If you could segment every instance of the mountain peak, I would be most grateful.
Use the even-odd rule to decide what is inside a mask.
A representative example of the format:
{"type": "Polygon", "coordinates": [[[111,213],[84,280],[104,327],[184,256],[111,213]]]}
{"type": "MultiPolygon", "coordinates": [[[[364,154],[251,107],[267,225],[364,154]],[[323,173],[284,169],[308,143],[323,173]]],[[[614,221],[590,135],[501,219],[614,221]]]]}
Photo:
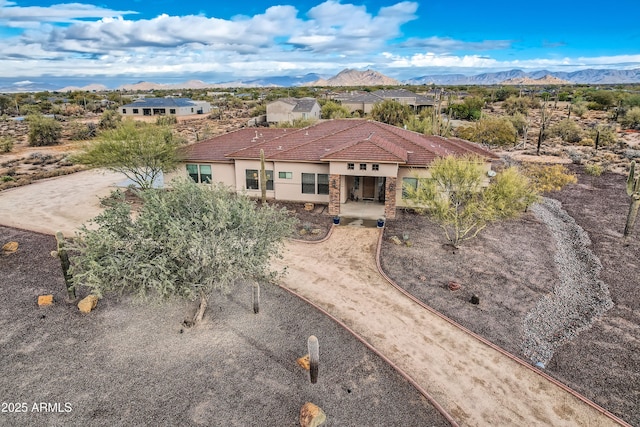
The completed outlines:
{"type": "Polygon", "coordinates": [[[393,86],[402,84],[400,81],[386,76],[376,71],[368,69],[364,71],[360,71],[348,68],[341,71],[336,75],[328,79],[322,79],[306,84],[306,86],[378,86],[382,85],[387,86],[393,86]]]}

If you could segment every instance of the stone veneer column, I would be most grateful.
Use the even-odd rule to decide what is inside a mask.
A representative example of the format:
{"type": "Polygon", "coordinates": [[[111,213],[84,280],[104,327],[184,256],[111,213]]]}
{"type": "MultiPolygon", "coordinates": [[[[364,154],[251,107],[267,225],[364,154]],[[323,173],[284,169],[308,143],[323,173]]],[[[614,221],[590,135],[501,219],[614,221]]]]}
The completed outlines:
{"type": "Polygon", "coordinates": [[[397,177],[386,177],[385,184],[385,215],[386,219],[395,219],[396,215],[396,187],[397,177]]]}
{"type": "Polygon", "coordinates": [[[337,174],[331,174],[329,177],[329,215],[340,215],[340,187],[341,175],[337,174]]]}

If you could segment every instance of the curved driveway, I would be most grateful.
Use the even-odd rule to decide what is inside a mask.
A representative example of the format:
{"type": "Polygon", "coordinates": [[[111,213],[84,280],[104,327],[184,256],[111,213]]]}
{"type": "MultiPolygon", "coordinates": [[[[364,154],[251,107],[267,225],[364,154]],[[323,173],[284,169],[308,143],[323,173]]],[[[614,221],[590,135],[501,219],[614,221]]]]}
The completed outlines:
{"type": "Polygon", "coordinates": [[[460,425],[479,426],[606,426],[619,424],[545,377],[515,361],[466,332],[427,310],[390,285],[378,272],[375,261],[375,254],[379,233],[376,229],[336,227],[329,239],[322,243],[288,242],[283,260],[278,261],[278,267],[287,266],[287,274],[282,280],[282,285],[303,296],[342,321],[406,373],[433,397],[460,425]]]}

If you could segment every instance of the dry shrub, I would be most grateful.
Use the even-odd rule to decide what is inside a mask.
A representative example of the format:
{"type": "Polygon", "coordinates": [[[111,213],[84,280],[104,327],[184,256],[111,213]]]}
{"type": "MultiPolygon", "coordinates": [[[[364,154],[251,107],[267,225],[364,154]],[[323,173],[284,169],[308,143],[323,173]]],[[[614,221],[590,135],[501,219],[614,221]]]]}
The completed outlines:
{"type": "Polygon", "coordinates": [[[540,193],[545,193],[553,191],[559,191],[565,186],[572,183],[577,183],[577,177],[573,174],[563,165],[528,164],[523,166],[524,173],[529,177],[535,190],[540,193]]]}

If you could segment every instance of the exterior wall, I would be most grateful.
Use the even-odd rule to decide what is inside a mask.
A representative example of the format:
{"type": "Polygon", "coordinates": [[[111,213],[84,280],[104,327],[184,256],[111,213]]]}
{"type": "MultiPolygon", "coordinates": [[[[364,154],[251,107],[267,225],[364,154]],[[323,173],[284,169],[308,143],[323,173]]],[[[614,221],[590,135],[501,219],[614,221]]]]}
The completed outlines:
{"type": "Polygon", "coordinates": [[[365,114],[369,114],[373,108],[375,104],[373,103],[356,102],[342,101],[341,105],[345,107],[351,112],[353,112],[357,110],[362,110],[365,114]]]}
{"type": "Polygon", "coordinates": [[[291,121],[293,120],[293,116],[292,112],[294,105],[280,101],[274,101],[274,102],[267,104],[267,121],[277,123],[291,121]]]}
{"type": "Polygon", "coordinates": [[[186,164],[210,164],[212,167],[212,182],[221,183],[232,188],[236,189],[235,174],[235,168],[233,164],[225,163],[190,162],[185,163],[181,163],[176,170],[169,173],[166,173],[164,178],[165,184],[169,184],[171,180],[179,177],[184,178],[190,177],[189,176],[186,169],[186,164]]]}
{"type": "Polygon", "coordinates": [[[397,176],[398,172],[398,164],[394,163],[380,163],[361,161],[363,162],[355,161],[351,162],[341,161],[330,161],[330,174],[337,174],[347,176],[373,176],[378,177],[397,176]],[[372,170],[372,164],[378,164],[380,170],[376,171],[372,170]],[[354,169],[352,170],[347,169],[348,163],[354,163],[354,169]],[[366,165],[366,170],[360,170],[359,167],[361,163],[366,165]]]}
{"type": "MultiPolygon", "coordinates": [[[[257,170],[257,176],[259,182],[260,180],[260,173],[261,165],[259,160],[235,160],[235,187],[237,192],[245,193],[251,197],[260,198],[262,194],[260,188],[260,181],[259,184],[258,189],[255,190],[246,188],[246,169],[257,170]]],[[[267,198],[273,199],[276,198],[275,191],[276,186],[275,177],[277,175],[275,171],[273,162],[265,161],[265,170],[274,170],[274,190],[267,190],[266,194],[267,198]]]]}
{"type": "Polygon", "coordinates": [[[171,115],[170,110],[175,109],[176,111],[175,116],[180,116],[196,114],[200,107],[196,105],[184,107],[175,107],[171,106],[161,107],[148,107],[143,105],[125,106],[119,107],[119,113],[125,116],[143,116],[166,115],[171,115]],[[157,110],[161,110],[164,109],[165,113],[158,113],[157,110]],[[145,114],[145,110],[149,110],[149,114],[145,114]],[[133,111],[137,109],[137,113],[133,111]]]}
{"type": "MultiPolygon", "coordinates": [[[[279,200],[309,202],[322,203],[329,203],[329,195],[323,194],[310,194],[302,193],[302,173],[326,174],[330,174],[329,165],[325,164],[293,162],[275,162],[274,175],[274,180],[275,198],[279,200]],[[279,172],[291,172],[293,178],[289,179],[279,178],[279,172]]],[[[317,180],[316,182],[316,190],[317,188],[317,180]]]]}
{"type": "Polygon", "coordinates": [[[401,167],[398,172],[397,177],[395,196],[396,202],[396,207],[409,207],[410,205],[404,200],[402,196],[402,192],[403,178],[408,177],[412,178],[415,177],[427,178],[430,176],[427,168],[415,168],[401,167]]]}
{"type": "Polygon", "coordinates": [[[212,108],[210,103],[206,101],[193,101],[193,103],[197,105],[196,112],[198,114],[207,114],[211,112],[212,108]]]}

